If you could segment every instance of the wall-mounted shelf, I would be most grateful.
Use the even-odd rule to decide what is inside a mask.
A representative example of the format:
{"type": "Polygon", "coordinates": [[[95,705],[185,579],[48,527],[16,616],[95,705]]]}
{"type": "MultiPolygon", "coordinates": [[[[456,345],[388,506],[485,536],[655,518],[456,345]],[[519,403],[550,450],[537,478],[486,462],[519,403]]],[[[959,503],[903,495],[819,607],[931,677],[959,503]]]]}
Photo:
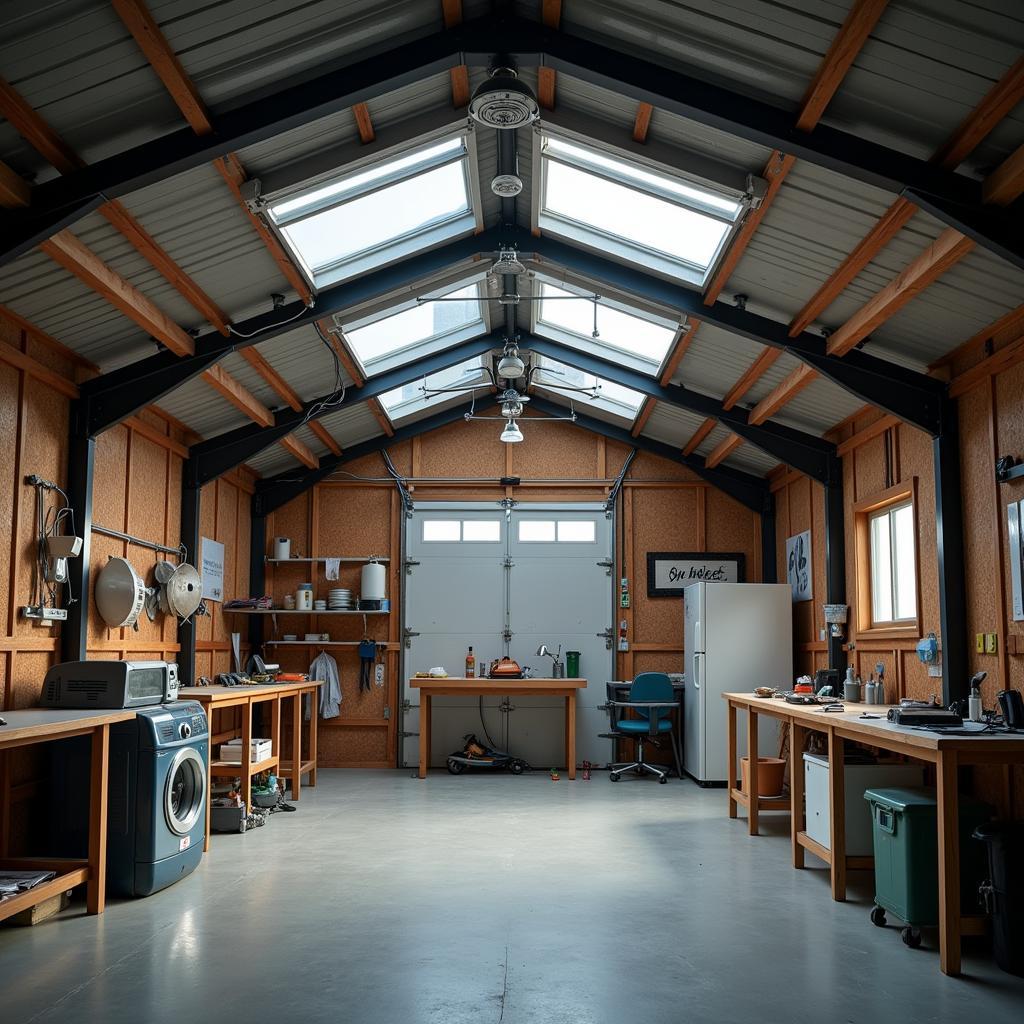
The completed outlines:
{"type": "MultiPolygon", "coordinates": [[[[273,640],[265,641],[263,645],[269,647],[285,646],[296,647],[359,647],[363,641],[296,641],[273,640]]],[[[378,647],[387,647],[391,646],[398,647],[398,643],[391,643],[387,641],[374,641],[378,647]]]]}
{"type": "MultiPolygon", "coordinates": [[[[278,559],[267,556],[264,561],[268,564],[284,564],[293,563],[297,564],[324,563],[329,559],[325,557],[301,558],[278,559]]],[[[346,564],[355,563],[364,564],[371,561],[375,561],[385,564],[390,562],[390,558],[373,556],[340,556],[336,559],[341,563],[346,564]]]]}
{"type": "Polygon", "coordinates": [[[232,608],[224,610],[230,614],[253,615],[301,615],[310,616],[369,615],[389,615],[390,611],[372,610],[318,610],[282,609],[247,609],[232,608]]]}

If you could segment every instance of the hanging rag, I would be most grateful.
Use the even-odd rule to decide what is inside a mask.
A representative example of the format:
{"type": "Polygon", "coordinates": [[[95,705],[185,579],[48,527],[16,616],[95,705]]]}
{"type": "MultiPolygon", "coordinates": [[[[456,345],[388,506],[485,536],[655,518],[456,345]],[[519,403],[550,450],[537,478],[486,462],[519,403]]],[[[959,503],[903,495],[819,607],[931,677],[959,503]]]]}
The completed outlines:
{"type": "Polygon", "coordinates": [[[339,578],[341,558],[329,558],[325,559],[325,572],[327,581],[337,581],[339,578]]]}
{"type": "Polygon", "coordinates": [[[376,642],[364,639],[360,644],[358,649],[360,660],[360,691],[370,691],[372,687],[377,650],[376,642]]]}
{"type": "MultiPolygon", "coordinates": [[[[342,695],[338,665],[334,658],[325,652],[321,652],[309,666],[309,676],[311,680],[319,680],[324,683],[319,689],[319,714],[322,719],[339,717],[342,695]]],[[[307,698],[304,718],[309,719],[311,714],[309,702],[307,698]]]]}

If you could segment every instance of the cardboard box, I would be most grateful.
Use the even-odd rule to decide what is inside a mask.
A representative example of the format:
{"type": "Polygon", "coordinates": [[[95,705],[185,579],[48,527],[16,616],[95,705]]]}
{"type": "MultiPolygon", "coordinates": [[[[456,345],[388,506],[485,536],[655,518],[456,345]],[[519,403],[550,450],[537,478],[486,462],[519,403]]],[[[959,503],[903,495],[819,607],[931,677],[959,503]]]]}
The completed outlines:
{"type": "MultiPolygon", "coordinates": [[[[257,763],[271,756],[272,752],[272,741],[268,738],[253,738],[250,745],[250,763],[257,763]]],[[[220,746],[220,760],[228,763],[241,764],[242,756],[242,747],[241,740],[233,740],[220,746]]]]}

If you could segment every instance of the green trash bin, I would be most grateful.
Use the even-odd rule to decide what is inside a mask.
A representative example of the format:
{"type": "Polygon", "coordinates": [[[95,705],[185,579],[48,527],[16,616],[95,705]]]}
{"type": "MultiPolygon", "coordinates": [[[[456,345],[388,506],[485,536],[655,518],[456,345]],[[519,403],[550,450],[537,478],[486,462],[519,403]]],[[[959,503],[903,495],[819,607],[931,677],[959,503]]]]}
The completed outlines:
{"type": "Polygon", "coordinates": [[[579,678],[581,652],[577,651],[566,651],[566,657],[567,677],[571,679],[575,679],[579,678]]]}
{"type": "MultiPolygon", "coordinates": [[[[935,790],[930,788],[880,788],[866,790],[864,796],[871,806],[875,879],[875,906],[871,913],[871,921],[881,928],[886,923],[885,914],[890,911],[906,923],[900,934],[904,942],[913,948],[921,945],[920,927],[938,925],[937,803],[935,790]]],[[[971,836],[975,828],[992,817],[992,810],[988,805],[961,795],[959,800],[961,907],[967,911],[976,904],[979,883],[985,877],[985,862],[971,836]]]]}

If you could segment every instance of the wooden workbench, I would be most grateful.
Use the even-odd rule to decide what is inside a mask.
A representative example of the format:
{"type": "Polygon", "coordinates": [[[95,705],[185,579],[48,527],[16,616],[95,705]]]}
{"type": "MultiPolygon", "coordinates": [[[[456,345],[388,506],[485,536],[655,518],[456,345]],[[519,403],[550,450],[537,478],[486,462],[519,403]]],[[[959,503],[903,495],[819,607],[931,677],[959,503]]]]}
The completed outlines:
{"type": "Polygon", "coordinates": [[[409,685],[421,691],[419,734],[419,778],[426,778],[431,756],[431,703],[434,696],[483,696],[506,695],[563,697],[565,701],[565,741],[566,763],[569,779],[574,781],[576,774],[576,701],[578,690],[587,687],[587,679],[548,679],[544,678],[504,679],[452,677],[440,678],[415,677],[409,680],[409,685]]]}
{"type": "Polygon", "coordinates": [[[2,712],[7,724],[0,727],[0,754],[17,747],[86,735],[91,737],[89,836],[87,860],[8,858],[7,837],[2,838],[0,868],[16,870],[56,871],[56,878],[0,903],[0,921],[83,883],[87,885],[86,900],[88,914],[102,914],[105,906],[109,745],[109,728],[111,724],[134,719],[137,712],[133,709],[105,711],[50,709],[26,709],[2,712]]]}
{"type": "MultiPolygon", "coordinates": [[[[289,776],[292,799],[299,800],[302,774],[310,774],[310,786],[316,785],[317,732],[318,708],[317,689],[323,683],[313,680],[241,686],[182,687],[179,691],[179,699],[192,699],[201,703],[207,715],[210,739],[210,778],[240,778],[242,795],[248,814],[252,808],[251,800],[252,778],[262,772],[276,768],[276,774],[289,776]],[[271,754],[257,763],[249,760],[254,706],[271,702],[271,754]],[[282,762],[280,757],[281,702],[286,699],[293,699],[292,744],[292,762],[282,762]],[[213,748],[237,736],[242,740],[241,764],[213,759],[213,748]],[[302,697],[309,693],[313,708],[309,723],[308,758],[303,759],[301,741],[302,697]],[[237,708],[241,711],[241,726],[217,732],[215,724],[216,711],[237,708]]],[[[205,849],[209,849],[211,795],[208,789],[205,849]]]]}
{"type": "Polygon", "coordinates": [[[748,793],[757,794],[757,721],[761,714],[782,720],[790,725],[790,800],[780,805],[790,811],[793,866],[803,868],[805,849],[829,863],[832,897],[839,902],[846,899],[846,869],[867,866],[848,859],[845,852],[845,741],[853,741],[932,764],[936,768],[940,967],[945,974],[958,975],[961,967],[961,935],[977,931],[978,918],[962,918],[960,903],[959,801],[958,770],[961,765],[1024,764],[1024,736],[951,736],[899,726],[887,721],[888,706],[846,703],[844,713],[824,712],[818,707],[793,705],[778,699],[761,699],[749,693],[723,693],[728,706],[727,721],[728,806],[731,819],[736,817],[738,803],[748,807],[748,830],[752,836],[758,833],[758,813],[768,805],[778,809],[780,801],[753,800],[736,785],[736,711],[743,708],[748,716],[748,793]],[[821,732],[827,736],[831,825],[829,850],[812,841],[804,830],[804,805],[802,752],[807,731],[821,732]],[[863,712],[880,715],[879,720],[859,718],[863,712]]]}

